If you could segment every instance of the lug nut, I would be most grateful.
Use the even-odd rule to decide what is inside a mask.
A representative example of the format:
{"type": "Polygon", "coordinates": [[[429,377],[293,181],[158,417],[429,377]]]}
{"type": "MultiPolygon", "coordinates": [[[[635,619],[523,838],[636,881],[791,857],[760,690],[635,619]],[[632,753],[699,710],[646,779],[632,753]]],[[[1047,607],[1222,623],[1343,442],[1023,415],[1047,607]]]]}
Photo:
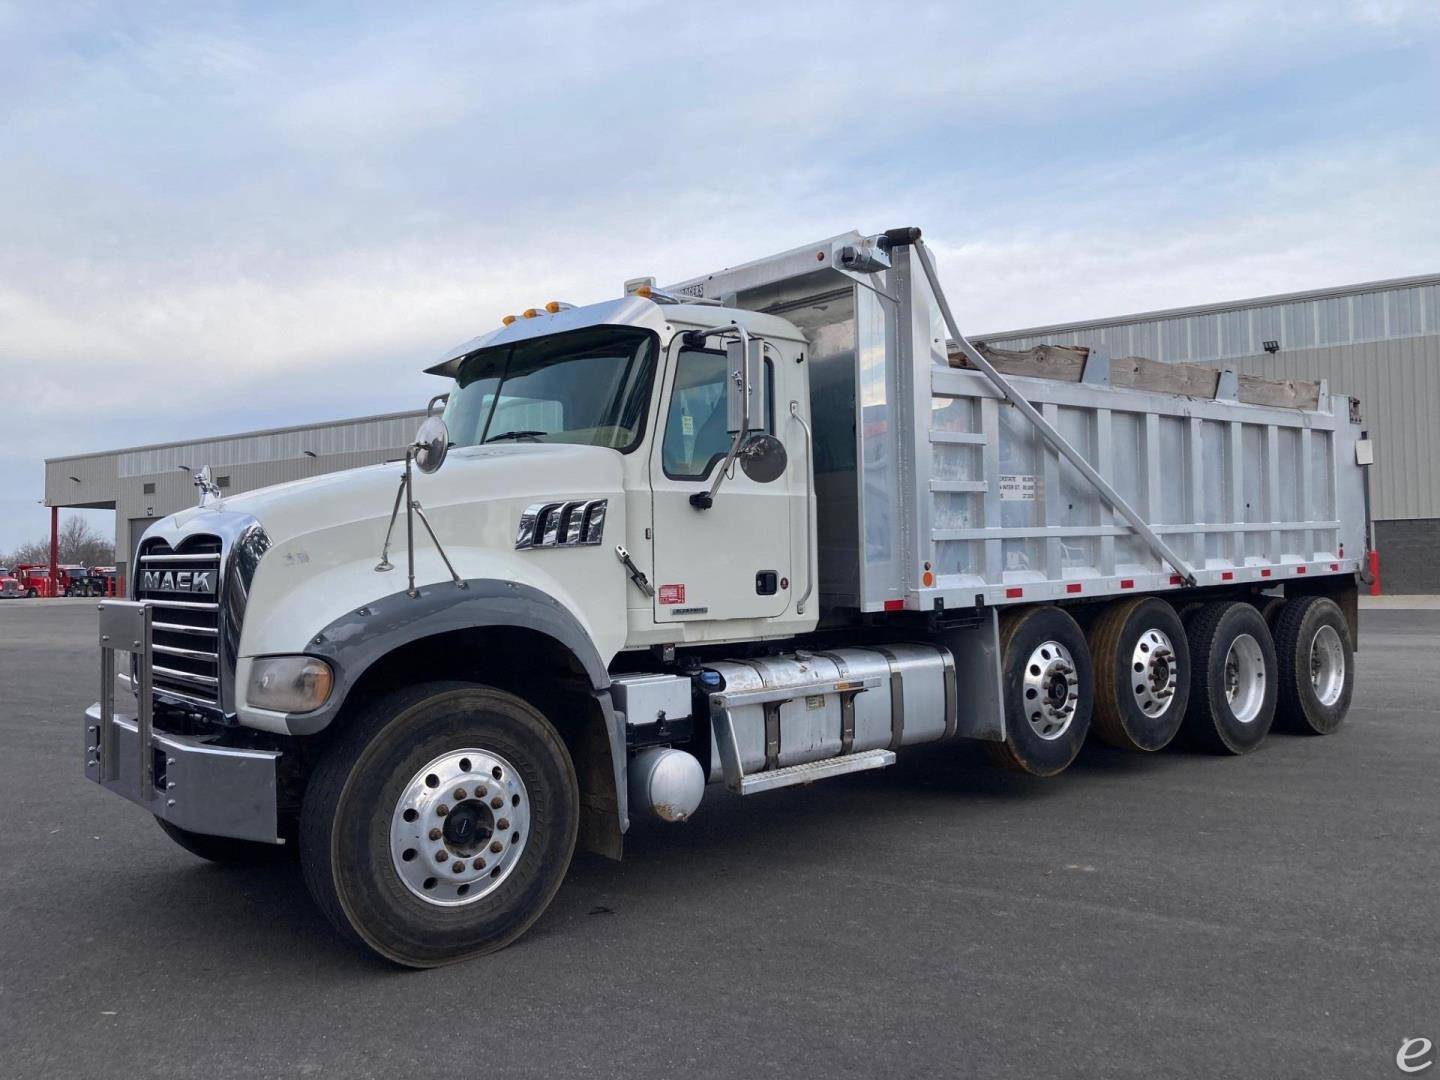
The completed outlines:
{"type": "Polygon", "coordinates": [[[498,841],[493,841],[490,845],[490,851],[493,853],[498,853],[502,851],[502,844],[498,841]]]}
{"type": "Polygon", "coordinates": [[[476,870],[480,870],[484,868],[485,862],[483,858],[475,858],[472,864],[472,868],[476,870]]]}
{"type": "Polygon", "coordinates": [[[453,798],[458,802],[465,800],[466,796],[466,792],[464,788],[457,788],[453,794],[453,798]]]}
{"type": "Polygon", "coordinates": [[[441,839],[443,834],[442,829],[438,828],[432,828],[429,833],[429,839],[432,841],[437,841],[441,839]]]}
{"type": "Polygon", "coordinates": [[[502,818],[497,821],[497,829],[500,831],[507,831],[510,827],[509,819],[502,818]]]}
{"type": "Polygon", "coordinates": [[[490,800],[490,806],[494,809],[500,809],[504,804],[503,798],[496,796],[490,800]]]}
{"type": "Polygon", "coordinates": [[[436,812],[437,816],[443,817],[449,814],[449,807],[445,804],[441,804],[437,807],[436,812]]]}
{"type": "Polygon", "coordinates": [[[435,857],[437,862],[443,863],[449,860],[450,856],[447,850],[443,849],[443,848],[436,852],[435,857]]]}
{"type": "Polygon", "coordinates": [[[465,864],[461,861],[455,861],[451,868],[454,873],[459,874],[464,872],[465,868],[465,864]]]}
{"type": "Polygon", "coordinates": [[[488,789],[485,785],[481,784],[474,789],[473,794],[474,798],[479,799],[483,799],[488,793],[488,789]]]}

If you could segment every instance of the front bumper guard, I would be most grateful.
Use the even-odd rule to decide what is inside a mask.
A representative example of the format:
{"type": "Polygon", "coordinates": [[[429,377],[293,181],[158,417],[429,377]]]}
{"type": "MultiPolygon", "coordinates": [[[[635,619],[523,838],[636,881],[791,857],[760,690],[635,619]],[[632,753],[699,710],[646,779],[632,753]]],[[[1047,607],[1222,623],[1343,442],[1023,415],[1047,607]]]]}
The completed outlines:
{"type": "Polygon", "coordinates": [[[108,600],[100,604],[101,700],[86,710],[85,776],[176,826],[196,833],[278,844],[277,771],[280,752],[219,746],[201,739],[152,730],[151,657],[151,608],[145,603],[108,600]],[[138,715],[117,714],[114,707],[115,651],[135,653],[137,663],[138,715]]]}

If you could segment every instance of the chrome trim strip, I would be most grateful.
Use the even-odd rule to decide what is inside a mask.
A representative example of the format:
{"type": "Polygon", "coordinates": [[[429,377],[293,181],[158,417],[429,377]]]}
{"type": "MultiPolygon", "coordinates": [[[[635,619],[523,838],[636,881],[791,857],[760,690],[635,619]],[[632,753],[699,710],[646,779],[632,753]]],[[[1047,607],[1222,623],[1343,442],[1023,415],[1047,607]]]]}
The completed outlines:
{"type": "Polygon", "coordinates": [[[206,562],[212,562],[219,563],[221,556],[219,552],[195,554],[147,555],[140,557],[140,563],[183,563],[188,564],[206,562]]]}
{"type": "Polygon", "coordinates": [[[537,503],[532,504],[523,511],[517,527],[515,550],[593,546],[602,544],[608,499],[537,503]]]}
{"type": "Polygon", "coordinates": [[[153,652],[209,662],[218,662],[218,653],[213,651],[207,651],[155,644],[151,646],[153,652]]]}
{"type": "Polygon", "coordinates": [[[176,633],[186,633],[204,636],[218,636],[218,629],[213,627],[195,626],[173,623],[153,622],[152,630],[176,633]]]}
{"type": "Polygon", "coordinates": [[[199,675],[164,667],[154,664],[152,668],[154,674],[173,680],[192,683],[196,685],[210,687],[218,686],[218,678],[209,676],[199,675]]]}
{"type": "Polygon", "coordinates": [[[161,600],[150,597],[141,597],[145,602],[156,608],[169,608],[195,610],[219,611],[219,604],[212,602],[196,602],[161,600]]]}

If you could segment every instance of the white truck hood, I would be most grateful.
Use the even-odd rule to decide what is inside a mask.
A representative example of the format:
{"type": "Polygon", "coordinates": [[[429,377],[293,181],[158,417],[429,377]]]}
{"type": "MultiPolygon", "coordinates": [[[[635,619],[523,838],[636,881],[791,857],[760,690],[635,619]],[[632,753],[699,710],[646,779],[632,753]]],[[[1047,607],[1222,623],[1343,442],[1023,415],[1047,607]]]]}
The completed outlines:
{"type": "MultiPolygon", "coordinates": [[[[455,449],[436,474],[414,473],[414,493],[461,579],[515,582],[539,590],[564,605],[580,622],[606,661],[624,645],[627,577],[613,550],[625,537],[622,455],[608,448],[558,444],[524,443],[455,449]],[[597,499],[608,500],[602,543],[575,548],[516,549],[517,530],[522,513],[536,503],[597,499]]],[[[338,617],[407,588],[406,526],[403,507],[397,517],[388,555],[394,570],[376,571],[404,465],[395,462],[304,479],[239,495],[174,515],[173,522],[186,531],[206,532],[206,514],[246,514],[256,518],[270,542],[249,591],[239,652],[241,656],[303,651],[311,637],[338,617]]],[[[418,518],[414,523],[416,587],[453,588],[449,573],[418,518]]]]}

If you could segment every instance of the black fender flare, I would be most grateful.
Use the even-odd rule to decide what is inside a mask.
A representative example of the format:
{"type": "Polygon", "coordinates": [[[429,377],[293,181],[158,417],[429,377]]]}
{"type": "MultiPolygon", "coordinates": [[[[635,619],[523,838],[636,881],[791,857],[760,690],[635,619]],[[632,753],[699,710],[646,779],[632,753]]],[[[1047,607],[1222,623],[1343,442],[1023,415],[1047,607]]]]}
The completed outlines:
{"type": "Polygon", "coordinates": [[[325,706],[308,713],[287,715],[286,723],[291,735],[304,736],[320,733],[336,718],[353,688],[371,666],[395,650],[413,642],[452,631],[494,627],[510,627],[541,633],[567,649],[583,668],[606,724],[621,831],[628,827],[625,733],[611,703],[609,672],[592,639],[573,613],[553,596],[526,584],[492,579],[468,579],[463,589],[450,582],[422,587],[414,598],[402,589],[339,616],[310,639],[304,652],[328,661],[334,673],[335,686],[325,706]]]}

